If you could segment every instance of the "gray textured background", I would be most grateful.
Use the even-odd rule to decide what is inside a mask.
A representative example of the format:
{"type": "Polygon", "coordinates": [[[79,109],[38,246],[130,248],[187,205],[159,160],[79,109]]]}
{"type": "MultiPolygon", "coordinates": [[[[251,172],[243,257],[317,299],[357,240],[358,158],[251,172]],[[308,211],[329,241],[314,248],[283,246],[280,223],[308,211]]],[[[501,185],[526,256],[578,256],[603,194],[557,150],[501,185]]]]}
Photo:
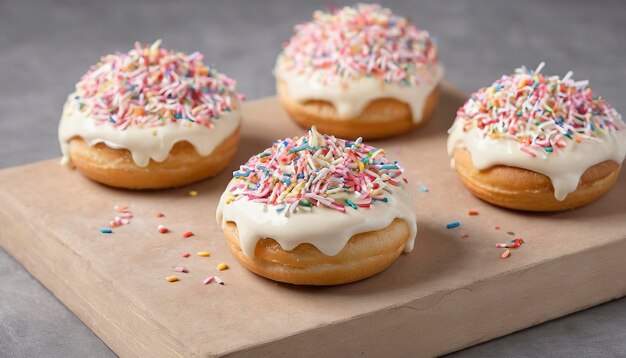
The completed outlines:
{"type": "MultiPolygon", "coordinates": [[[[0,168],[23,164],[60,155],[56,138],[57,124],[64,99],[80,76],[103,54],[131,48],[135,39],[146,43],[163,37],[165,46],[185,51],[200,51],[222,71],[239,81],[239,89],[251,99],[272,95],[275,88],[270,71],[281,44],[289,35],[294,24],[309,18],[312,11],[326,5],[322,1],[186,2],[162,1],[0,1],[0,168]]],[[[625,113],[626,49],[626,2],[614,1],[569,2],[517,1],[398,1],[382,2],[397,13],[410,17],[438,38],[443,62],[447,69],[447,78],[466,91],[472,91],[523,64],[533,68],[541,61],[547,61],[546,73],[563,75],[571,68],[578,79],[589,79],[597,92],[608,99],[621,113],[625,113]]],[[[70,357],[85,356],[110,357],[115,355],[98,338],[4,251],[0,248],[0,357],[70,357]]],[[[458,352],[457,357],[509,356],[514,357],[559,356],[626,356],[626,299],[622,299],[458,352]]]]}

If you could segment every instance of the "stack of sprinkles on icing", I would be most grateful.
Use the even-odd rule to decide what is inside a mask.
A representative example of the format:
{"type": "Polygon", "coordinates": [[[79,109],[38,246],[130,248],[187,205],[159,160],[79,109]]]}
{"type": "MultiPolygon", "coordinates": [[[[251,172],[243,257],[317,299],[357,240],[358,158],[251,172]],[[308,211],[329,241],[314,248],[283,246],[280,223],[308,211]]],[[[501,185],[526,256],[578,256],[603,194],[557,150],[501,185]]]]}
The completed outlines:
{"type": "Polygon", "coordinates": [[[534,158],[540,152],[554,153],[568,146],[588,140],[601,142],[609,132],[626,129],[619,113],[602,98],[594,95],[587,81],[575,81],[571,79],[571,71],[562,80],[557,76],[546,76],[540,73],[543,63],[533,71],[523,67],[518,68],[513,75],[505,75],[490,86],[479,90],[458,110],[456,120],[461,122],[465,131],[475,128],[479,129],[484,137],[512,139],[520,143],[520,149],[534,158]]]}
{"type": "Polygon", "coordinates": [[[428,32],[419,29],[405,18],[392,14],[391,10],[376,4],[358,4],[353,7],[344,7],[340,9],[332,9],[327,12],[315,11],[312,22],[303,23],[295,27],[293,36],[290,41],[284,44],[283,59],[286,70],[301,75],[310,75],[315,74],[322,83],[338,81],[347,82],[364,76],[377,78],[389,82],[399,83],[406,86],[411,86],[422,83],[426,76],[431,76],[432,72],[430,68],[438,62],[436,44],[432,41],[428,32]]]}
{"type": "Polygon", "coordinates": [[[355,141],[349,141],[326,135],[321,135],[313,126],[305,136],[276,141],[272,147],[253,157],[237,171],[233,175],[235,179],[230,192],[231,196],[225,203],[244,198],[248,200],[273,205],[278,212],[295,213],[301,207],[323,206],[344,212],[361,208],[368,208],[377,201],[387,203],[384,193],[393,194],[393,186],[398,186],[402,175],[404,169],[396,162],[391,162],[384,156],[384,150],[363,144],[360,138],[355,141]],[[346,196],[355,198],[350,200],[346,196]]]}
{"type": "Polygon", "coordinates": [[[172,123],[180,122],[189,125],[195,124],[209,127],[213,127],[213,121],[220,118],[221,114],[237,109],[237,104],[231,97],[235,90],[235,81],[220,73],[216,69],[204,64],[202,54],[195,52],[189,55],[179,52],[170,51],[160,47],[162,41],[158,40],[150,46],[142,46],[138,41],[130,52],[106,55],[83,76],[76,86],[76,100],[81,111],[95,120],[96,124],[109,124],[123,130],[132,126],[143,127],[157,127],[172,123]]]}

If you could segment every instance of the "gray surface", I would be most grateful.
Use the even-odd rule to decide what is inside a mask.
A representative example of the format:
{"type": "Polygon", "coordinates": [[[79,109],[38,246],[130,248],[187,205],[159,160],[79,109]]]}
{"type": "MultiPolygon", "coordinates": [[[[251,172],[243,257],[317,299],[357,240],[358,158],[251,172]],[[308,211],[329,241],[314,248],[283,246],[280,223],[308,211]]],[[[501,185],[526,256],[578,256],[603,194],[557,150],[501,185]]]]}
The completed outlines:
{"type": "MultiPolygon", "coordinates": [[[[55,133],[63,101],[81,75],[104,53],[129,49],[136,39],[147,43],[163,37],[165,46],[187,51],[200,50],[223,71],[239,81],[239,88],[252,99],[274,94],[274,86],[270,70],[281,43],[289,36],[293,24],[309,18],[312,11],[326,5],[316,1],[297,2],[273,1],[201,3],[197,2],[52,1],[0,1],[0,168],[27,163],[60,155],[55,133]]],[[[410,17],[438,37],[448,79],[469,92],[522,64],[534,66],[544,59],[547,63],[546,72],[564,75],[571,68],[577,78],[589,78],[597,93],[607,98],[621,113],[626,113],[624,98],[626,77],[625,2],[614,1],[577,3],[563,1],[545,2],[537,0],[504,2],[494,1],[440,1],[436,2],[384,1],[396,12],[410,17]]],[[[98,338],[4,251],[0,248],[0,357],[33,357],[115,356],[98,338]]],[[[456,357],[511,356],[515,357],[552,356],[626,356],[626,300],[622,299],[456,353],[456,357]]]]}

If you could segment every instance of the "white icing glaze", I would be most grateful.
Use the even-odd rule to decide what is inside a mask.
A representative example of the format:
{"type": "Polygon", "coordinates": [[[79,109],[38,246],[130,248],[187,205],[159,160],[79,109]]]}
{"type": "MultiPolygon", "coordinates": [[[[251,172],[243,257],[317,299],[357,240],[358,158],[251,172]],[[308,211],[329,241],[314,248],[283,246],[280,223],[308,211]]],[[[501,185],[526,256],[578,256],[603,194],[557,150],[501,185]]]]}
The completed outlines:
{"type": "Polygon", "coordinates": [[[353,235],[382,229],[388,226],[397,218],[404,220],[410,228],[410,236],[403,251],[410,252],[413,248],[417,227],[415,214],[411,196],[405,184],[400,187],[393,187],[393,196],[385,192],[388,202],[376,202],[369,208],[349,209],[344,213],[322,206],[307,208],[299,207],[297,213],[292,213],[287,210],[278,213],[275,206],[248,200],[244,197],[226,204],[226,200],[231,197],[230,185],[221,197],[216,214],[217,220],[222,226],[228,222],[233,222],[237,225],[241,248],[245,255],[252,258],[258,240],[264,238],[271,238],[278,242],[283,249],[288,251],[293,249],[301,243],[308,243],[313,245],[326,255],[333,256],[339,253],[353,235]]]}
{"type": "Polygon", "coordinates": [[[310,76],[294,74],[282,66],[281,56],[278,56],[275,72],[277,79],[284,82],[291,98],[299,102],[310,100],[323,100],[332,103],[341,119],[349,119],[358,116],[372,100],[383,98],[392,98],[406,103],[410,106],[414,123],[421,122],[425,104],[428,97],[440,82],[443,77],[444,70],[440,63],[432,68],[432,75],[425,76],[423,83],[417,86],[406,86],[396,83],[386,83],[379,79],[371,77],[362,77],[356,80],[351,80],[347,84],[339,81],[328,83],[323,83],[314,75],[310,76]]]}
{"type": "Polygon", "coordinates": [[[447,145],[448,153],[451,157],[456,148],[464,146],[471,154],[473,166],[479,170],[483,170],[496,165],[504,165],[522,168],[540,173],[550,178],[554,189],[555,198],[561,201],[565,199],[567,195],[576,190],[582,175],[589,167],[608,160],[621,164],[626,156],[626,130],[612,131],[604,138],[600,140],[584,140],[580,143],[570,143],[564,148],[552,153],[547,153],[541,148],[534,150],[536,158],[520,150],[521,144],[515,140],[506,138],[496,139],[483,136],[479,129],[473,128],[464,133],[462,122],[457,121],[450,129],[447,145]]]}
{"type": "MultiPolygon", "coordinates": [[[[71,93],[64,106],[58,134],[63,156],[61,163],[65,165],[71,166],[71,161],[69,155],[70,140],[75,137],[81,137],[90,147],[101,142],[114,149],[125,149],[129,150],[136,165],[140,167],[146,167],[151,159],[159,163],[166,159],[174,145],[180,141],[187,141],[195,147],[200,156],[209,156],[219,144],[239,127],[241,120],[241,115],[239,109],[222,113],[220,118],[213,121],[214,126],[210,128],[192,123],[181,121],[175,123],[169,122],[163,126],[153,127],[130,127],[124,130],[104,123],[99,125],[85,113],[80,111],[78,101],[74,99],[77,93],[71,93]]],[[[232,100],[237,104],[236,108],[240,108],[237,99],[233,96],[232,100]]]]}

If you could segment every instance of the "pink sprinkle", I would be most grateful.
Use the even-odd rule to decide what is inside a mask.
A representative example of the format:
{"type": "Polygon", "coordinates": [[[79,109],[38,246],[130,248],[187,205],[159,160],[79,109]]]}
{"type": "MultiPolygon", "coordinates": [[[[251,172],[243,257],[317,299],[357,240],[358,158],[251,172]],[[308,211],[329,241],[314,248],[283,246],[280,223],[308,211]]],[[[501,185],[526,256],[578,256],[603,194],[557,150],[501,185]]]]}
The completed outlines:
{"type": "Polygon", "coordinates": [[[183,257],[187,258],[191,256],[191,254],[187,252],[183,254],[182,253],[182,257],[183,257]]]}
{"type": "Polygon", "coordinates": [[[499,226],[495,226],[494,228],[495,230],[499,230],[502,228],[499,226]]]}
{"type": "Polygon", "coordinates": [[[522,151],[528,154],[533,157],[536,157],[536,154],[527,147],[526,146],[522,146],[521,148],[520,146],[521,151],[522,151]]]}
{"type": "Polygon", "coordinates": [[[194,235],[194,233],[190,231],[187,231],[189,232],[185,232],[183,235],[183,238],[188,238],[194,235]]]}
{"type": "Polygon", "coordinates": [[[498,248],[508,248],[508,244],[504,243],[497,243],[496,246],[498,248]]]}
{"type": "Polygon", "coordinates": [[[511,254],[510,249],[509,251],[508,249],[504,251],[501,256],[502,259],[506,259],[511,256],[511,254]]]}
{"type": "Polygon", "coordinates": [[[159,218],[165,217],[165,216],[164,214],[159,212],[159,213],[156,214],[156,217],[159,218]]]}
{"type": "Polygon", "coordinates": [[[463,233],[461,236],[461,238],[466,239],[464,238],[468,238],[471,236],[467,233],[463,233]]]}
{"type": "Polygon", "coordinates": [[[178,266],[180,267],[175,267],[174,271],[177,272],[184,273],[188,273],[188,269],[186,267],[178,266]]]}
{"type": "Polygon", "coordinates": [[[208,284],[214,280],[214,276],[210,276],[206,278],[203,282],[203,284],[206,284],[204,285],[208,284]]]}

